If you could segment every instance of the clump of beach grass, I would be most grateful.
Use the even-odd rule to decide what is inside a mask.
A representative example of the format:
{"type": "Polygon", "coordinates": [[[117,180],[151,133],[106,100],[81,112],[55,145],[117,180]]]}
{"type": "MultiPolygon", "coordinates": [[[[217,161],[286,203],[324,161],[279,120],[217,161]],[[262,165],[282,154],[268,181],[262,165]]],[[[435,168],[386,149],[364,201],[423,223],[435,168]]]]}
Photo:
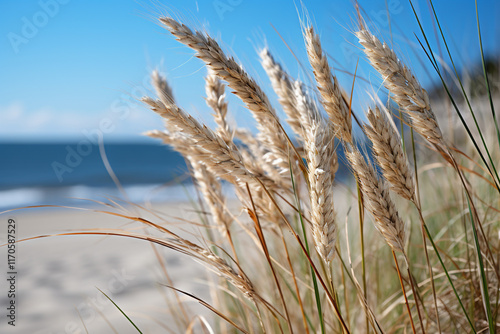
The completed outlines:
{"type": "MultiPolygon", "coordinates": [[[[428,95],[408,66],[403,63],[392,49],[369,31],[361,17],[356,34],[370,63],[380,74],[391,98],[395,101],[411,130],[421,135],[443,158],[443,163],[456,170],[455,175],[428,185],[416,177],[419,172],[415,140],[412,136],[411,150],[405,145],[391,114],[377,99],[366,112],[367,122],[362,128],[371,145],[371,153],[356,142],[352,128],[352,112],[349,100],[332,70],[313,26],[303,27],[306,50],[316,83],[320,104],[313,97],[315,92],[286,72],[267,48],[260,50],[261,61],[299,145],[299,151],[290,141],[275,110],[256,81],[205,32],[192,30],[168,16],[159,20],[182,43],[193,49],[208,67],[206,103],[215,111],[216,131],[211,133],[204,124],[194,124],[217,145],[198,145],[200,134],[193,133],[183,120],[190,117],[182,113],[159,113],[166,118],[168,137],[163,130],[148,134],[160,138],[187,157],[200,190],[210,209],[212,223],[220,227],[220,220],[231,220],[214,201],[215,191],[205,183],[215,184],[218,177],[232,182],[249,218],[245,232],[250,234],[256,248],[249,260],[238,257],[238,243],[233,237],[227,241],[238,261],[254,263],[260,258],[268,267],[267,274],[249,277],[262,299],[271,301],[267,309],[255,308],[258,326],[249,325],[248,332],[394,332],[403,327],[415,333],[496,330],[498,270],[492,231],[484,229],[485,220],[479,213],[494,207],[479,199],[465,168],[455,157],[455,149],[443,136],[428,95]],[[464,197],[450,208],[450,213],[465,205],[469,209],[470,221],[459,228],[465,237],[463,252],[454,250],[453,255],[446,249],[456,241],[445,241],[444,234],[456,235],[451,226],[444,228],[436,226],[437,215],[425,212],[436,206],[427,201],[425,194],[454,178],[460,180],[464,197]],[[358,212],[338,218],[335,176],[338,169],[337,151],[341,147],[344,151],[358,187],[358,212]],[[259,132],[254,139],[243,129],[228,127],[226,119],[228,104],[223,100],[224,88],[222,82],[226,82],[257,120],[259,132]],[[348,244],[356,244],[349,234],[356,230],[349,225],[360,219],[362,247],[377,240],[363,220],[371,220],[391,252],[395,267],[348,244]],[[466,258],[466,266],[460,266],[451,258],[462,257],[469,246],[478,254],[466,258]],[[243,177],[235,170],[213,168],[217,155],[220,164],[240,166],[243,177]],[[475,267],[479,280],[455,273],[475,267]],[[414,209],[393,197],[397,196],[414,204],[414,209]],[[411,230],[421,230],[420,242],[412,235],[411,230]],[[353,262],[353,256],[360,256],[364,269],[360,272],[358,259],[353,262]],[[374,273],[389,269],[391,278],[374,273]],[[223,145],[229,152],[223,156],[218,152],[223,145]],[[347,239],[339,240],[340,230],[347,234],[347,239]],[[306,168],[295,168],[302,158],[306,168]],[[202,176],[202,170],[209,170],[214,174],[202,176]],[[413,151],[413,167],[407,155],[413,151]],[[480,300],[483,307],[471,307],[480,300]],[[424,253],[424,263],[416,256],[424,253]],[[259,172],[251,169],[261,163],[259,172]],[[347,254],[341,250],[345,244],[348,248],[347,254]],[[277,290],[269,290],[267,284],[273,285],[277,290]],[[344,219],[348,223],[341,228],[340,224],[344,219]],[[365,207],[370,217],[364,217],[365,207]],[[245,147],[235,139],[242,139],[245,147]],[[187,151],[201,151],[190,155],[187,151]],[[363,287],[357,282],[363,280],[363,287]]],[[[235,314],[224,307],[232,321],[249,324],[248,315],[235,314]]],[[[158,113],[157,101],[146,98],[146,102],[158,113]]],[[[222,224],[227,232],[235,228],[229,222],[222,224]]],[[[172,101],[168,101],[167,108],[179,109],[172,101]]],[[[482,175],[482,179],[490,184],[489,175],[482,175]]],[[[224,203],[223,196],[217,195],[218,203],[224,203]]],[[[345,199],[341,204],[354,205],[345,199]]]]}
{"type": "MultiPolygon", "coordinates": [[[[366,110],[366,121],[357,137],[353,128],[351,102],[333,72],[315,26],[304,25],[303,35],[314,82],[310,86],[287,73],[268,48],[260,50],[260,59],[296,139],[292,141],[285,131],[278,112],[256,80],[205,31],[193,29],[171,17],[161,17],[159,21],[178,41],[192,49],[207,67],[204,98],[214,117],[216,129],[211,129],[186,112],[174,99],[175,91],[158,71],[151,74],[156,96],[143,97],[144,104],[164,119],[164,127],[145,134],[161,141],[183,155],[189,165],[204,208],[199,222],[192,222],[196,241],[181,238],[171,227],[138,217],[120,215],[156,230],[155,236],[126,231],[69,232],[63,235],[82,234],[115,235],[146,240],[188,256],[203,264],[218,277],[208,281],[214,299],[205,301],[168,284],[168,288],[191,297],[216,315],[199,328],[200,332],[245,333],[494,333],[500,329],[498,313],[500,308],[499,280],[500,244],[499,240],[500,184],[495,165],[500,156],[493,148],[495,136],[482,137],[488,160],[477,146],[465,153],[444,137],[428,94],[408,65],[404,64],[395,51],[370,31],[359,13],[356,35],[368,61],[379,74],[395,105],[388,109],[377,99],[366,110]],[[226,98],[226,91],[231,91],[241,100],[257,122],[257,134],[230,124],[227,119],[231,107],[226,98]],[[342,152],[353,177],[351,181],[336,178],[342,152]],[[231,205],[222,190],[221,182],[229,182],[239,200],[231,205]],[[411,131],[411,140],[406,142],[402,131],[411,131]],[[392,117],[400,117],[401,128],[397,126],[392,117]],[[427,155],[434,150],[440,155],[427,155]],[[424,141],[412,135],[418,133],[424,141]]],[[[192,322],[197,316],[186,313],[187,320],[171,330],[188,333],[193,331],[192,322]]],[[[479,133],[487,133],[487,124],[480,124],[479,133]]],[[[184,310],[183,300],[176,299],[180,309],[184,310]]]]}

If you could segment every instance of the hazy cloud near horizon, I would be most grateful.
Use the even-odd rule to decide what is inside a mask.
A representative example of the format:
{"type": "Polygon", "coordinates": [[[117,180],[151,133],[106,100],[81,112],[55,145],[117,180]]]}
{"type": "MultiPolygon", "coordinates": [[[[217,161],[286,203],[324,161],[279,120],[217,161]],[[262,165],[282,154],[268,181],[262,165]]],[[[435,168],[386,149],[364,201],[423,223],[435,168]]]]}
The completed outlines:
{"type": "Polygon", "coordinates": [[[57,140],[80,140],[85,133],[92,133],[99,130],[105,134],[105,139],[118,139],[129,138],[137,140],[144,136],[140,134],[145,131],[160,128],[162,123],[160,117],[140,106],[128,109],[126,114],[118,115],[109,108],[99,113],[90,113],[86,115],[73,110],[54,110],[49,108],[29,109],[21,102],[13,102],[5,106],[0,106],[0,113],[2,117],[0,124],[0,140],[24,140],[28,139],[57,140]]]}

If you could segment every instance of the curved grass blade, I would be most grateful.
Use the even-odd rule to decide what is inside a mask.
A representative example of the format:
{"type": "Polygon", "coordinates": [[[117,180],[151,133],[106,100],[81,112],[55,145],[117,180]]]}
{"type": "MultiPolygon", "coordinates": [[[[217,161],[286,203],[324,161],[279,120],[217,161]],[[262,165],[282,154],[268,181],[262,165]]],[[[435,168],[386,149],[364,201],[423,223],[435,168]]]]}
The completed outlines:
{"type": "MultiPolygon", "coordinates": [[[[297,207],[303,235],[305,248],[308,256],[310,256],[310,251],[307,238],[305,226],[302,215],[300,204],[300,199],[298,198],[297,191],[293,174],[291,167],[290,169],[291,181],[296,202],[297,202],[297,207]]],[[[311,264],[311,275],[313,282],[314,289],[316,302],[317,306],[321,329],[321,334],[325,334],[325,327],[322,309],[321,300],[319,293],[319,290],[315,273],[311,264]]]]}
{"type": "Polygon", "coordinates": [[[488,322],[489,332],[491,334],[495,334],[495,324],[492,315],[489,295],[488,288],[488,284],[485,272],[484,264],[479,242],[476,226],[474,222],[474,218],[472,214],[472,211],[469,198],[467,195],[467,200],[468,204],[472,228],[476,250],[478,260],[479,270],[481,277],[480,284],[484,307],[488,322]]]}
{"type": "MultiPolygon", "coordinates": [[[[493,161],[490,153],[485,141],[484,137],[477,121],[476,116],[471,105],[468,97],[466,93],[459,75],[454,62],[443,32],[433,4],[432,0],[429,1],[431,7],[442,38],[453,67],[456,77],[459,83],[463,94],[469,109],[473,118],[474,122],[479,134],[483,145],[485,149],[493,169],[496,175],[498,175],[495,165],[493,161]]],[[[479,38],[481,55],[483,70],[489,99],[498,139],[500,146],[500,134],[497,121],[493,103],[491,95],[491,91],[485,65],[482,43],[479,21],[478,11],[477,6],[477,0],[476,1],[476,14],[479,38]]]]}
{"type": "Polygon", "coordinates": [[[481,56],[483,70],[484,78],[488,94],[489,101],[493,119],[495,124],[495,128],[497,133],[497,139],[500,147],[500,131],[497,120],[494,106],[492,98],[491,89],[489,82],[489,80],[486,69],[483,48],[479,17],[478,6],[477,0],[475,0],[477,26],[479,41],[481,56]]]}
{"type": "Polygon", "coordinates": [[[138,327],[135,324],[126,314],[109,296],[101,290],[100,289],[96,287],[97,291],[98,290],[119,310],[126,318],[135,328],[138,332],[142,334],[142,333],[138,327]]]}
{"type": "Polygon", "coordinates": [[[422,225],[424,226],[426,233],[437,256],[443,269],[456,297],[465,316],[474,334],[478,333],[477,332],[466,310],[456,289],[445,265],[430,233],[426,224],[422,225]]]}
{"type": "MultiPolygon", "coordinates": [[[[411,0],[410,0],[410,4],[414,13],[414,15],[417,21],[426,43],[428,51],[417,36],[418,42],[419,42],[434,68],[439,77],[454,107],[468,135],[480,157],[488,170],[490,175],[494,180],[497,191],[500,193],[500,178],[497,172],[488,149],[486,145],[481,131],[479,129],[479,132],[492,167],[488,164],[475,139],[456,103],[451,94],[442,75],[435,57],[422,25],[411,0]],[[491,169],[492,168],[496,171],[493,173],[491,169]]],[[[442,34],[440,26],[436,15],[436,21],[438,22],[438,26],[442,34]]],[[[473,118],[475,119],[472,109],[469,105],[473,118]]],[[[446,42],[444,39],[446,47],[451,58],[446,42]]],[[[467,95],[464,94],[466,99],[468,100],[467,95]]],[[[475,122],[477,127],[479,128],[477,122],[475,122]]],[[[462,89],[464,93],[463,86],[462,89]]]]}
{"type": "Polygon", "coordinates": [[[180,293],[192,298],[208,309],[213,312],[218,316],[226,321],[238,330],[242,332],[243,333],[249,334],[249,332],[239,326],[230,319],[215,308],[200,298],[192,294],[182,290],[176,288],[172,286],[161,284],[180,293]]]}

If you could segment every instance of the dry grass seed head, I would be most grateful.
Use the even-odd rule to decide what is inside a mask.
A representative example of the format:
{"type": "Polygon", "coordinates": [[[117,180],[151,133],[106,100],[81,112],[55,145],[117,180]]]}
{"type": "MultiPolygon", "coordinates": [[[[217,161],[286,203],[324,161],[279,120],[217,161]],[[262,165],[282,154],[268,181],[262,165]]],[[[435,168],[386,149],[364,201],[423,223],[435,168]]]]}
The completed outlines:
{"type": "Polygon", "coordinates": [[[211,251],[203,248],[187,240],[179,238],[174,243],[181,249],[179,250],[209,265],[209,269],[225,278],[242,293],[248,298],[252,300],[257,296],[254,286],[247,276],[242,272],[238,273],[222,258],[218,256],[211,251]]]}
{"type": "Polygon", "coordinates": [[[289,164],[288,143],[284,132],[279,123],[279,120],[266,95],[257,84],[242,68],[232,57],[228,57],[214,39],[204,33],[197,31],[193,32],[190,28],[169,17],[164,17],[159,19],[175,37],[179,41],[196,51],[196,56],[205,62],[208,67],[218,76],[227,82],[237,96],[245,103],[247,107],[253,114],[258,123],[259,137],[268,150],[266,157],[273,165],[280,169],[280,174],[287,175],[289,172],[289,164]]]}
{"type": "Polygon", "coordinates": [[[226,117],[228,109],[228,104],[225,98],[225,86],[217,76],[211,72],[205,77],[206,86],[205,84],[206,98],[206,102],[209,107],[214,111],[213,117],[218,127],[216,131],[227,143],[232,142],[233,134],[231,128],[227,122],[226,117]]]}
{"type": "Polygon", "coordinates": [[[302,141],[303,135],[302,126],[299,112],[296,106],[297,101],[294,93],[293,82],[278,62],[276,62],[269,50],[265,47],[260,53],[261,63],[271,81],[274,90],[278,96],[280,103],[288,117],[287,120],[292,129],[299,137],[302,141]]]}
{"type": "Polygon", "coordinates": [[[154,70],[151,75],[151,81],[157,95],[164,103],[174,102],[173,92],[165,77],[161,75],[158,71],[159,70],[154,70]]]}
{"type": "Polygon", "coordinates": [[[392,190],[399,195],[408,200],[415,201],[415,185],[413,175],[409,166],[408,160],[401,144],[401,138],[392,120],[387,116],[385,111],[381,111],[378,106],[373,109],[370,109],[367,115],[370,124],[364,124],[365,132],[373,145],[374,154],[378,164],[382,169],[384,177],[389,183],[392,190]]]}
{"type": "Polygon", "coordinates": [[[160,101],[147,97],[142,100],[150,106],[152,110],[161,115],[166,121],[167,132],[150,132],[149,135],[161,138],[172,146],[181,153],[194,157],[199,161],[202,161],[209,170],[215,175],[225,179],[234,184],[239,186],[243,183],[247,182],[258,188],[262,185],[255,178],[259,178],[264,185],[270,189],[274,189],[275,183],[269,179],[264,175],[259,175],[253,171],[249,170],[243,161],[237,147],[232,143],[227,143],[219,136],[187,114],[173,103],[166,105],[160,101]]]}
{"type": "Polygon", "coordinates": [[[361,23],[360,31],[356,32],[360,44],[364,47],[364,51],[373,67],[380,73],[384,81],[384,85],[390,92],[393,99],[402,109],[409,118],[414,129],[432,144],[439,148],[446,147],[438,124],[435,116],[431,108],[427,92],[423,89],[418,81],[409,68],[400,61],[394,51],[385,43],[383,43],[366,29],[364,24],[361,23]]]}
{"type": "Polygon", "coordinates": [[[190,163],[193,171],[193,175],[207,205],[210,211],[213,221],[218,228],[222,236],[225,237],[229,230],[233,218],[225,211],[225,198],[222,192],[221,183],[205,166],[194,158],[189,158],[190,163]]]}
{"type": "Polygon", "coordinates": [[[367,162],[359,150],[355,147],[346,146],[346,156],[349,161],[363,193],[367,201],[367,208],[375,220],[375,226],[379,231],[392,249],[404,252],[405,237],[406,233],[405,225],[401,219],[383,179],[379,179],[373,166],[367,162]]]}
{"type": "Polygon", "coordinates": [[[326,54],[323,52],[319,36],[315,33],[313,27],[305,29],[304,35],[308,57],[313,70],[314,74],[321,97],[321,101],[325,110],[329,116],[337,131],[338,138],[348,143],[352,143],[352,124],[350,111],[342,93],[341,89],[336,77],[332,75],[326,54]]]}
{"type": "Polygon", "coordinates": [[[327,264],[333,260],[334,254],[337,230],[333,194],[332,194],[335,173],[338,166],[334,143],[333,129],[309,102],[300,82],[295,82],[295,94],[297,98],[297,108],[301,115],[303,120],[304,134],[304,145],[308,168],[308,177],[311,211],[311,219],[313,236],[315,241],[316,248],[321,257],[327,264]]]}

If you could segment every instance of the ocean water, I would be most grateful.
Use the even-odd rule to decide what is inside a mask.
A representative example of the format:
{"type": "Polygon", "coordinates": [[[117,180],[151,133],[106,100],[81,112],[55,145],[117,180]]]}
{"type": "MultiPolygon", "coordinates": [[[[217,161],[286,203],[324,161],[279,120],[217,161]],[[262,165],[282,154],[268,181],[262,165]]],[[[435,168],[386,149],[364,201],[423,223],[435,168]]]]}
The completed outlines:
{"type": "MultiPolygon", "coordinates": [[[[23,206],[48,204],[61,205],[75,204],[77,198],[102,200],[106,197],[114,197],[125,198],[124,194],[120,192],[105,166],[99,147],[86,142],[82,143],[0,143],[0,210],[15,208],[23,206]]],[[[192,191],[186,165],[181,155],[160,144],[114,143],[104,145],[105,154],[113,171],[126,193],[126,199],[136,202],[150,201],[183,200],[192,191]]]]}
{"type": "MultiPolygon", "coordinates": [[[[87,200],[104,200],[108,198],[117,198],[141,204],[147,202],[184,201],[196,198],[196,191],[191,181],[186,164],[182,156],[168,147],[159,143],[112,143],[104,145],[105,155],[124,192],[118,188],[105,165],[99,146],[89,144],[89,142],[73,143],[0,143],[0,211],[27,206],[42,205],[65,205],[84,206],[90,204],[87,200]]],[[[342,150],[337,150],[340,167],[335,177],[337,181],[346,179],[349,173],[342,150]]],[[[226,184],[223,189],[230,197],[232,192],[226,184]]]]}

